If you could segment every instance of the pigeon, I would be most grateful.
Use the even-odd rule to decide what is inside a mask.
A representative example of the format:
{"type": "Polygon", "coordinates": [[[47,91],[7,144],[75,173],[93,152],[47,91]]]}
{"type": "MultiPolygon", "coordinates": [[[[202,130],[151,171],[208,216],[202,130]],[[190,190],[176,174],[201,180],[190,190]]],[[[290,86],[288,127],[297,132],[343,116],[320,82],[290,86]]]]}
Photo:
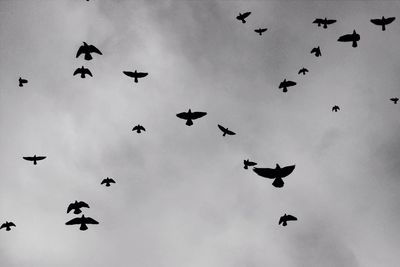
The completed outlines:
{"type": "Polygon", "coordinates": [[[317,18],[312,22],[318,25],[319,28],[322,24],[323,26],[323,28],[326,29],[328,24],[329,25],[332,24],[336,22],[336,20],[330,19],[328,20],[327,18],[321,19],[323,18],[317,18]]]}
{"type": "Polygon", "coordinates": [[[352,47],[354,48],[358,46],[357,42],[360,41],[360,35],[355,32],[357,31],[353,30],[353,33],[349,34],[345,34],[345,35],[339,37],[338,40],[340,42],[352,42],[352,47]]]}
{"type": "Polygon", "coordinates": [[[279,188],[284,186],[284,183],[282,179],[283,178],[291,174],[295,168],[295,165],[288,166],[281,168],[277,163],[275,169],[267,168],[259,168],[253,167],[253,171],[260,176],[265,178],[274,179],[272,185],[279,188]]]}
{"type": "Polygon", "coordinates": [[[109,187],[111,183],[117,183],[111,178],[107,177],[107,178],[102,180],[101,184],[105,184],[108,188],[109,187]]]}
{"type": "Polygon", "coordinates": [[[311,51],[310,53],[313,54],[313,52],[316,57],[320,57],[322,55],[320,49],[319,45],[318,47],[314,47],[311,51]]]}
{"type": "Polygon", "coordinates": [[[12,222],[7,222],[7,221],[1,225],[0,228],[0,229],[4,228],[7,230],[5,231],[10,231],[11,229],[11,227],[16,227],[16,225],[12,222]]]}
{"type": "Polygon", "coordinates": [[[244,169],[248,169],[249,166],[254,166],[258,164],[255,162],[249,161],[249,159],[248,159],[243,161],[244,165],[244,169]]]}
{"type": "Polygon", "coordinates": [[[291,81],[287,81],[285,78],[284,81],[281,82],[279,86],[279,89],[283,88],[283,92],[287,93],[285,92],[287,92],[287,87],[290,87],[296,85],[296,82],[291,81]]]}
{"type": "Polygon", "coordinates": [[[261,28],[253,30],[261,36],[263,32],[267,31],[267,28],[261,28]]]}
{"type": "Polygon", "coordinates": [[[74,214],[78,214],[82,212],[81,209],[82,208],[90,208],[88,204],[82,201],[79,201],[79,203],[76,199],[75,202],[70,204],[69,205],[67,209],[67,213],[68,213],[72,210],[74,210],[74,214]]]}
{"type": "Polygon", "coordinates": [[[38,156],[34,155],[33,157],[24,157],[22,158],[28,161],[33,161],[33,164],[35,165],[38,163],[36,162],[42,160],[46,158],[46,156],[38,156]]]}
{"type": "Polygon", "coordinates": [[[393,104],[397,104],[397,101],[400,99],[396,97],[394,98],[389,99],[395,103],[393,104]]]}
{"type": "Polygon", "coordinates": [[[246,23],[246,20],[245,19],[252,13],[250,12],[246,12],[242,14],[240,12],[239,15],[235,18],[238,20],[242,21],[242,23],[246,23]]]}
{"type": "Polygon", "coordinates": [[[85,217],[83,214],[82,217],[77,217],[67,222],[66,221],[66,225],[76,225],[76,224],[80,225],[80,228],[78,228],[82,231],[84,231],[88,229],[87,224],[100,224],[97,221],[89,217],[85,217]]]}
{"type": "Polygon", "coordinates": [[[299,70],[298,74],[302,74],[305,75],[308,71],[308,69],[307,69],[303,67],[303,68],[299,70]]]}
{"type": "Polygon", "coordinates": [[[333,112],[338,112],[340,109],[340,107],[336,105],[332,107],[332,112],[335,111],[333,112]]]}
{"type": "Polygon", "coordinates": [[[188,111],[189,112],[182,112],[175,115],[178,117],[178,118],[186,120],[186,125],[189,126],[193,125],[193,120],[198,119],[206,115],[208,113],[204,112],[192,112],[190,108],[188,111]]]}
{"type": "Polygon", "coordinates": [[[232,131],[229,130],[229,129],[222,126],[218,124],[218,128],[223,132],[223,136],[230,135],[235,135],[236,133],[232,131]]]}
{"type": "Polygon", "coordinates": [[[100,55],[102,55],[101,51],[99,49],[92,45],[89,45],[85,42],[84,41],[82,47],[81,45],[77,52],[76,57],[77,58],[82,54],[84,54],[84,59],[87,60],[92,60],[91,52],[92,53],[96,53],[100,55]]]}
{"type": "Polygon", "coordinates": [[[381,19],[371,19],[370,21],[374,24],[380,26],[382,26],[382,31],[385,31],[386,30],[385,26],[391,23],[395,20],[395,17],[393,17],[385,18],[383,15],[381,19]]]}
{"type": "Polygon", "coordinates": [[[137,133],[141,133],[141,131],[145,131],[145,128],[142,126],[138,124],[139,125],[134,126],[132,130],[132,131],[136,131],[137,133]]]}
{"type": "Polygon", "coordinates": [[[24,79],[20,77],[19,78],[19,87],[23,87],[23,84],[28,83],[28,80],[24,79]]]}
{"type": "Polygon", "coordinates": [[[148,73],[141,72],[137,72],[137,70],[133,71],[135,72],[127,71],[123,71],[124,74],[130,77],[134,78],[134,82],[137,83],[138,83],[138,78],[142,78],[148,75],[148,73]]]}
{"type": "Polygon", "coordinates": [[[279,225],[282,224],[283,226],[287,226],[287,222],[290,221],[297,221],[297,218],[296,217],[292,215],[288,215],[285,213],[284,215],[280,217],[279,224],[279,225]]]}
{"type": "Polygon", "coordinates": [[[81,79],[82,78],[86,78],[85,77],[86,74],[91,76],[92,77],[93,77],[92,74],[89,69],[85,68],[84,67],[83,65],[81,68],[78,68],[74,71],[73,76],[78,75],[76,74],[80,74],[81,79]]]}

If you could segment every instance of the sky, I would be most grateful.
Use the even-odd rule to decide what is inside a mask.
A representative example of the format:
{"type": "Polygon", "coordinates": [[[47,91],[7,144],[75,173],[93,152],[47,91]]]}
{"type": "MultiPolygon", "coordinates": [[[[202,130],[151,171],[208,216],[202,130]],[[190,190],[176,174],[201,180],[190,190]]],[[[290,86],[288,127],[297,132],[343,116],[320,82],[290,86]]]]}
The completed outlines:
{"type": "Polygon", "coordinates": [[[398,266],[400,187],[400,109],[388,99],[399,96],[400,27],[397,19],[383,31],[368,21],[373,18],[396,16],[400,10],[400,1],[200,1],[56,0],[19,1],[1,0],[0,5],[0,222],[12,221],[18,226],[9,231],[0,230],[0,265],[9,267],[86,266],[190,266],[228,267],[295,266],[398,266]],[[294,172],[286,178],[284,188],[274,188],[271,181],[243,168],[243,159],[255,160],[261,168],[296,164],[294,172]],[[76,215],[66,213],[68,204],[80,199],[91,205],[83,214],[99,221],[100,225],[90,225],[86,232],[64,224],[76,215]],[[74,57],[82,42],[93,44],[103,52],[89,61],[74,57]],[[204,111],[208,114],[189,127],[175,114],[189,110],[204,111]],[[349,43],[337,42],[338,37],[354,30],[362,36],[356,49],[349,43]],[[121,72],[136,70],[150,73],[136,84],[121,72]],[[336,19],[336,23],[323,30],[311,22],[318,17],[336,19]],[[89,68],[94,76],[83,79],[72,75],[75,69],[82,66],[89,68]],[[285,212],[299,219],[283,227],[277,223],[285,212]],[[285,78],[298,84],[284,93],[277,88],[285,78]],[[21,157],[35,155],[48,156],[36,166],[21,157]],[[235,136],[222,137],[218,123],[236,132],[235,136]],[[239,12],[252,11],[245,24],[235,19],[239,12]],[[99,183],[106,177],[112,177],[117,183],[107,188],[99,183]],[[146,132],[139,134],[131,131],[136,124],[144,125],[146,132]],[[322,56],[317,58],[309,52],[320,45],[322,56]],[[22,87],[17,86],[20,75],[30,81],[22,87]],[[260,27],[269,28],[261,37],[253,30],[260,27]],[[302,66],[310,71],[304,76],[296,74],[302,66]],[[335,104],[341,108],[336,114],[331,109],[335,104]]]}

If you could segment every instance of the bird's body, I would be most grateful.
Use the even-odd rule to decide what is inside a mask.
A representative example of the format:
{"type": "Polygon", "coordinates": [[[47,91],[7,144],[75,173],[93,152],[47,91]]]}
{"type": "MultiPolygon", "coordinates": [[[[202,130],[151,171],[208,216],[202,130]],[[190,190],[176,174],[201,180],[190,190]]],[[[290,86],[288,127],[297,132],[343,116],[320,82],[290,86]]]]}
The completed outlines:
{"type": "Polygon", "coordinates": [[[338,112],[340,109],[340,107],[336,105],[332,107],[332,112],[338,112]]]}
{"type": "Polygon", "coordinates": [[[190,108],[188,111],[189,112],[182,112],[175,115],[178,117],[178,118],[186,120],[186,125],[189,126],[193,125],[193,120],[198,119],[206,115],[208,113],[204,112],[192,112],[190,108]]]}
{"type": "Polygon", "coordinates": [[[321,52],[319,45],[318,47],[314,47],[310,52],[311,54],[315,53],[313,54],[317,57],[320,57],[322,55],[321,52]]]}
{"type": "Polygon", "coordinates": [[[87,60],[92,60],[91,52],[92,53],[98,53],[96,54],[102,55],[101,51],[93,45],[89,45],[85,42],[84,41],[82,47],[81,45],[77,52],[76,57],[77,58],[82,54],[84,54],[84,59],[87,60]]]}
{"type": "Polygon", "coordinates": [[[80,230],[84,231],[88,229],[87,224],[100,224],[97,221],[89,217],[85,217],[83,214],[82,217],[77,217],[67,222],[66,221],[66,225],[80,225],[80,230]]]}
{"type": "Polygon", "coordinates": [[[289,215],[285,213],[284,215],[280,217],[279,224],[279,225],[283,224],[281,225],[286,226],[288,221],[297,221],[297,218],[295,216],[291,215],[289,215]]]}
{"type": "Polygon", "coordinates": [[[28,80],[26,79],[22,79],[24,78],[19,77],[19,87],[24,87],[22,86],[26,83],[28,83],[28,80]]]}
{"type": "Polygon", "coordinates": [[[357,42],[360,41],[360,36],[354,29],[352,34],[346,34],[339,37],[338,40],[340,42],[352,42],[352,47],[354,48],[358,46],[357,42]]]}
{"type": "Polygon", "coordinates": [[[102,180],[101,184],[105,184],[108,188],[111,184],[112,183],[116,183],[114,179],[107,177],[107,178],[102,180]]]}
{"type": "Polygon", "coordinates": [[[82,212],[81,209],[82,208],[90,208],[88,204],[82,201],[79,201],[78,203],[77,199],[74,203],[69,204],[68,208],[67,209],[67,213],[68,213],[72,210],[74,210],[74,214],[78,214],[82,212]]]}
{"type": "Polygon", "coordinates": [[[244,12],[246,13],[241,14],[243,13],[239,13],[239,15],[235,18],[238,20],[242,21],[242,23],[246,23],[246,20],[245,19],[252,13],[250,12],[244,12]]]}
{"type": "Polygon", "coordinates": [[[399,98],[396,97],[394,98],[389,99],[395,103],[393,104],[397,104],[397,103],[399,99],[399,98]]]}
{"type": "Polygon", "coordinates": [[[317,18],[312,22],[318,25],[319,28],[322,24],[323,26],[323,28],[326,29],[328,24],[329,25],[332,24],[336,22],[336,20],[330,19],[328,20],[327,18],[321,19],[323,18],[317,18]]]}
{"type": "Polygon", "coordinates": [[[283,178],[291,174],[295,168],[295,165],[288,166],[281,168],[277,163],[275,169],[267,168],[253,168],[253,171],[260,176],[265,178],[274,179],[272,185],[279,188],[284,186],[284,183],[282,179],[283,178]]]}
{"type": "Polygon", "coordinates": [[[229,129],[222,126],[218,124],[218,128],[223,132],[223,136],[230,135],[235,135],[236,133],[232,131],[229,130],[229,129]]]}
{"type": "Polygon", "coordinates": [[[291,81],[287,81],[285,78],[284,81],[281,82],[279,86],[279,89],[283,89],[282,91],[286,93],[287,91],[287,87],[290,87],[296,85],[296,82],[291,81]]]}
{"type": "Polygon", "coordinates": [[[308,69],[307,69],[303,67],[303,68],[299,70],[298,74],[302,74],[305,75],[308,71],[308,69]]]}
{"type": "Polygon", "coordinates": [[[11,229],[11,227],[16,227],[16,225],[12,222],[7,222],[7,221],[1,225],[0,228],[0,229],[5,228],[6,231],[10,231],[11,229]]]}
{"type": "Polygon", "coordinates": [[[134,126],[132,130],[132,131],[136,131],[137,133],[141,133],[141,131],[145,131],[145,128],[139,124],[135,126],[134,126]]]}
{"type": "Polygon", "coordinates": [[[42,160],[46,158],[46,156],[38,156],[34,155],[33,157],[24,157],[22,158],[28,161],[33,161],[33,164],[35,165],[38,163],[36,162],[42,160]]]}
{"type": "Polygon", "coordinates": [[[261,36],[263,32],[267,31],[267,28],[261,28],[253,30],[261,36]]]}
{"type": "Polygon", "coordinates": [[[374,24],[380,26],[382,26],[382,31],[385,31],[386,29],[386,25],[390,24],[391,23],[395,20],[395,17],[393,17],[385,18],[383,15],[381,19],[371,19],[370,21],[374,24]]]}
{"type": "Polygon", "coordinates": [[[78,75],[76,74],[80,74],[81,79],[82,78],[86,78],[85,77],[86,74],[92,77],[93,77],[92,74],[89,69],[84,67],[83,65],[81,68],[78,68],[74,71],[73,76],[78,75]]]}
{"type": "Polygon", "coordinates": [[[123,71],[124,74],[130,77],[134,78],[134,82],[137,83],[138,83],[138,78],[142,78],[147,76],[148,74],[149,73],[141,72],[137,72],[137,70],[133,71],[135,72],[127,71],[123,71]]]}
{"type": "Polygon", "coordinates": [[[257,163],[255,162],[253,162],[248,159],[243,161],[244,165],[244,169],[248,169],[249,165],[250,167],[253,166],[257,165],[257,163]]]}

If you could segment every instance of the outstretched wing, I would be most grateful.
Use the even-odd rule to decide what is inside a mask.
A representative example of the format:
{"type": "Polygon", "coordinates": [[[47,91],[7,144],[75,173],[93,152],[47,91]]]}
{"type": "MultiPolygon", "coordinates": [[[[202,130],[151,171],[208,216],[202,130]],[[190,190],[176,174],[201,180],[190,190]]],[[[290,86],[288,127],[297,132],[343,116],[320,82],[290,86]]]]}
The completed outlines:
{"type": "Polygon", "coordinates": [[[80,208],[85,207],[86,208],[90,208],[88,204],[86,203],[87,202],[82,201],[78,202],[78,204],[80,208]]]}
{"type": "Polygon", "coordinates": [[[140,128],[138,126],[134,126],[132,130],[132,131],[136,131],[140,128]]]}
{"type": "Polygon", "coordinates": [[[202,117],[206,115],[208,113],[204,112],[192,112],[191,115],[191,119],[197,119],[202,117]]]}
{"type": "Polygon", "coordinates": [[[136,75],[137,78],[142,78],[148,75],[148,73],[141,72],[137,72],[136,75]]]}
{"type": "Polygon", "coordinates": [[[73,76],[74,76],[81,73],[82,71],[82,69],[80,68],[78,68],[74,71],[73,76]]]}
{"type": "Polygon", "coordinates": [[[248,17],[251,13],[252,12],[246,12],[242,14],[241,19],[244,19],[248,17]]]}
{"type": "Polygon", "coordinates": [[[76,217],[78,218],[75,218],[65,223],[67,225],[72,225],[81,224],[82,222],[82,218],[80,217],[76,217]]]}
{"type": "Polygon", "coordinates": [[[184,119],[186,120],[189,119],[188,113],[186,112],[182,112],[175,115],[179,118],[184,119]]]}
{"type": "Polygon", "coordinates": [[[317,18],[312,22],[318,24],[322,24],[323,20],[321,18],[317,18]]]}
{"type": "Polygon", "coordinates": [[[346,34],[344,35],[339,37],[338,40],[338,41],[342,42],[346,42],[353,41],[354,39],[353,35],[351,34],[346,34]]]}
{"type": "Polygon", "coordinates": [[[326,24],[329,24],[327,25],[335,23],[337,20],[329,19],[331,20],[326,20],[326,24]]]}
{"type": "Polygon", "coordinates": [[[88,48],[88,52],[90,53],[92,52],[102,55],[101,51],[93,45],[89,45],[88,48]]]}
{"type": "Polygon", "coordinates": [[[67,213],[68,213],[72,210],[75,209],[75,205],[76,204],[73,203],[69,204],[69,205],[67,209],[67,213]]]}
{"type": "Polygon", "coordinates": [[[89,224],[99,224],[99,222],[98,222],[92,218],[89,217],[85,217],[84,219],[84,223],[89,224]]]}
{"type": "Polygon", "coordinates": [[[23,159],[30,161],[34,161],[34,157],[23,157],[23,159]]]}
{"type": "Polygon", "coordinates": [[[103,179],[101,183],[102,184],[109,182],[108,181],[108,179],[103,179]]]}
{"type": "Polygon", "coordinates": [[[46,158],[46,156],[37,156],[36,158],[37,162],[38,160],[42,160],[46,158]]]}
{"type": "Polygon", "coordinates": [[[110,178],[108,180],[109,183],[116,183],[114,179],[110,178]]]}
{"type": "Polygon", "coordinates": [[[130,77],[135,78],[136,76],[137,75],[133,72],[129,71],[123,71],[124,74],[130,77]]]}
{"type": "Polygon", "coordinates": [[[230,130],[226,129],[225,133],[226,131],[226,134],[231,135],[235,135],[236,133],[230,130]]]}
{"type": "Polygon", "coordinates": [[[310,53],[316,53],[318,51],[317,48],[314,47],[311,51],[310,53]]]}
{"type": "Polygon", "coordinates": [[[370,20],[373,24],[377,25],[381,25],[380,26],[384,24],[384,21],[381,19],[372,19],[370,20]]]}
{"type": "Polygon", "coordinates": [[[262,177],[272,179],[276,178],[276,173],[277,175],[276,169],[266,168],[260,168],[254,167],[253,170],[255,173],[262,177]]]}
{"type": "Polygon", "coordinates": [[[3,223],[0,227],[0,229],[7,227],[5,223],[3,223]]]}
{"type": "Polygon", "coordinates": [[[258,164],[255,162],[248,161],[247,165],[250,166],[254,166],[258,164]]]}
{"type": "Polygon", "coordinates": [[[138,128],[144,131],[146,131],[144,127],[140,125],[138,128]]]}
{"type": "Polygon", "coordinates": [[[227,131],[227,129],[222,126],[218,124],[218,128],[223,132],[226,133],[227,131]]]}
{"type": "Polygon", "coordinates": [[[286,220],[289,221],[296,221],[297,219],[295,216],[291,215],[286,215],[286,220]]]}
{"type": "Polygon", "coordinates": [[[13,226],[16,227],[16,226],[13,222],[9,222],[9,226],[13,226]]]}
{"type": "Polygon", "coordinates": [[[385,24],[387,25],[388,24],[392,23],[395,19],[395,17],[388,17],[390,18],[385,18],[384,23],[385,24]]]}
{"type": "Polygon", "coordinates": [[[283,168],[282,168],[278,171],[276,172],[278,172],[278,176],[282,178],[283,178],[291,174],[295,168],[295,165],[290,165],[292,166],[287,166],[283,168]]]}
{"type": "Polygon", "coordinates": [[[284,216],[281,216],[279,220],[279,225],[284,222],[284,216]]]}
{"type": "Polygon", "coordinates": [[[86,50],[84,46],[83,45],[81,46],[80,47],[77,52],[76,57],[77,59],[80,55],[81,54],[87,52],[84,50],[86,50]]]}
{"type": "Polygon", "coordinates": [[[93,77],[92,74],[89,69],[85,68],[83,69],[83,73],[90,75],[92,77],[93,77]]]}

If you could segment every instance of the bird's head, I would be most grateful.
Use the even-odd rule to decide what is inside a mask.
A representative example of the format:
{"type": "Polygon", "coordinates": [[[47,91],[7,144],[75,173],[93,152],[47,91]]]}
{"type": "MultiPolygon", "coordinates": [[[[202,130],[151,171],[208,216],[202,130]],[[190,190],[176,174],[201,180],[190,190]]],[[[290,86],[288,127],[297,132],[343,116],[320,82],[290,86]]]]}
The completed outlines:
{"type": "Polygon", "coordinates": [[[279,164],[276,164],[276,169],[281,169],[279,164]]]}
{"type": "Polygon", "coordinates": [[[356,32],[357,31],[353,30],[353,34],[356,34],[356,32]]]}
{"type": "Polygon", "coordinates": [[[83,42],[84,46],[88,46],[86,42],[83,42]]]}
{"type": "Polygon", "coordinates": [[[188,113],[191,113],[191,109],[190,110],[189,108],[188,113]]]}

